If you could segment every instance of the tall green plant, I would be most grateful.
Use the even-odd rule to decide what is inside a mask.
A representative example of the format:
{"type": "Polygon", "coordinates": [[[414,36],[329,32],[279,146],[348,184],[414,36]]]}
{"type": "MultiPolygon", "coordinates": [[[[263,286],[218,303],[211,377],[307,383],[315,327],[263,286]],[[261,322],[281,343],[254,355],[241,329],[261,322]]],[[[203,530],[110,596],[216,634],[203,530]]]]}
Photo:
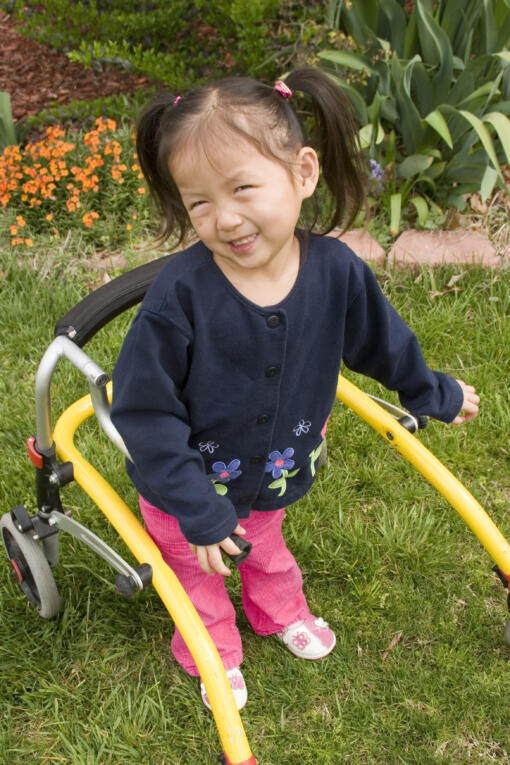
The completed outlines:
{"type": "Polygon", "coordinates": [[[398,0],[336,0],[336,13],[339,23],[358,45],[355,52],[328,50],[319,54],[320,62],[341,85],[351,100],[361,125],[360,138],[371,159],[386,168],[382,197],[391,211],[393,233],[398,232],[401,211],[411,197],[421,222],[425,222],[432,198],[442,204],[462,206],[465,193],[478,191],[485,200],[497,184],[504,185],[500,161],[510,161],[510,52],[505,48],[510,38],[510,0],[442,0],[435,9],[432,0],[417,0],[409,14],[398,0]]]}
{"type": "Polygon", "coordinates": [[[11,101],[9,93],[5,92],[0,92],[0,151],[2,151],[6,146],[15,144],[17,143],[15,127],[12,116],[11,101]]]}

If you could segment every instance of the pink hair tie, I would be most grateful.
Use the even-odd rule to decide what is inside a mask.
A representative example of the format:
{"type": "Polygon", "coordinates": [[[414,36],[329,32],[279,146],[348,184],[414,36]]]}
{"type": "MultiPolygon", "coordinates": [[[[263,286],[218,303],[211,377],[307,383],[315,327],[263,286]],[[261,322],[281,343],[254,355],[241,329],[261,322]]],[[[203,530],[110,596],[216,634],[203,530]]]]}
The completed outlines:
{"type": "Polygon", "coordinates": [[[182,96],[181,95],[177,95],[173,102],[173,106],[176,106],[182,98],[182,96]]]}
{"type": "Polygon", "coordinates": [[[274,88],[283,98],[288,99],[293,95],[292,90],[282,81],[278,81],[274,87],[274,88]]]}

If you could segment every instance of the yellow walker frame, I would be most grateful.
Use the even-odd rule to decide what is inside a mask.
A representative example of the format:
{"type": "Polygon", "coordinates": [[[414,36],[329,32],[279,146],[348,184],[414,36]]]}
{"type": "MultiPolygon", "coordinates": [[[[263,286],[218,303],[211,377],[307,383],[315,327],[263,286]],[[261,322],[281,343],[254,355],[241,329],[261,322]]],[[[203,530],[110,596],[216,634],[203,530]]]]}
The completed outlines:
{"type": "MultiPolygon", "coordinates": [[[[110,384],[107,375],[79,347],[115,316],[138,302],[157,273],[171,255],[138,268],[111,282],[87,297],[56,324],[56,337],[41,361],[36,380],[37,437],[28,438],[29,454],[36,467],[38,514],[30,517],[22,505],[14,508],[0,520],[4,544],[15,574],[24,592],[45,619],[57,614],[60,603],[50,568],[58,562],[57,530],[69,532],[94,549],[118,570],[117,584],[120,592],[129,597],[137,590],[152,583],[193,656],[207,691],[223,751],[222,758],[226,765],[256,765],[220,657],[197,613],[173,572],[163,560],[159,550],[127,505],[102,476],[84,458],[74,444],[74,435],[81,424],[95,413],[107,436],[126,454],[125,446],[109,419],[110,384]],[[106,516],[141,565],[134,569],[90,531],[64,513],[59,496],[59,489],[74,478],[106,516]],[[51,425],[49,389],[54,367],[63,356],[72,362],[88,378],[91,393],[72,404],[59,418],[52,432],[51,425]]],[[[461,516],[494,560],[496,572],[508,590],[510,579],[510,546],[483,508],[445,466],[401,424],[413,417],[397,418],[397,410],[391,414],[382,407],[386,404],[368,396],[343,376],[338,377],[337,398],[354,411],[394,447],[440,492],[461,516]]],[[[506,627],[506,636],[510,643],[510,619],[506,627]]]]}

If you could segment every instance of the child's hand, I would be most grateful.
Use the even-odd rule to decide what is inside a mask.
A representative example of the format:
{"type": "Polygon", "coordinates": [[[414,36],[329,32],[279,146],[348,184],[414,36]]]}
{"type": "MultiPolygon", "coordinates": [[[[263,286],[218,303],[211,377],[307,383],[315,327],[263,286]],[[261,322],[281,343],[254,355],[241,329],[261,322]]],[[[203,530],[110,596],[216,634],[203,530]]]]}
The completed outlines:
{"type": "MultiPolygon", "coordinates": [[[[231,572],[222,560],[221,549],[230,554],[237,555],[242,552],[231,539],[228,537],[218,543],[206,546],[199,546],[190,544],[190,549],[196,554],[200,567],[207,573],[213,575],[218,573],[224,576],[230,576],[231,572]]],[[[233,533],[243,535],[247,532],[238,524],[233,533]]]]}
{"type": "Polygon", "coordinates": [[[452,422],[452,424],[458,425],[475,418],[480,410],[478,406],[480,399],[473,386],[466,385],[463,381],[457,380],[462,390],[464,398],[461,411],[452,422]]]}

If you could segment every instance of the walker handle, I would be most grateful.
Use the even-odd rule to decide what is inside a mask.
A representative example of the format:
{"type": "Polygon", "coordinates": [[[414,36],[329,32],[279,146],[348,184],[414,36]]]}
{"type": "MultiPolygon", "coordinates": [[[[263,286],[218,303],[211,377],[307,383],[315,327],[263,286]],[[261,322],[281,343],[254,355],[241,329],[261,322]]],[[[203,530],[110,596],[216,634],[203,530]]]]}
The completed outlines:
{"type": "Polygon", "coordinates": [[[230,554],[224,551],[226,555],[230,558],[235,565],[238,565],[245,561],[249,554],[252,548],[252,543],[249,542],[242,537],[234,533],[232,533],[229,537],[236,545],[242,552],[238,554],[230,554]]]}

